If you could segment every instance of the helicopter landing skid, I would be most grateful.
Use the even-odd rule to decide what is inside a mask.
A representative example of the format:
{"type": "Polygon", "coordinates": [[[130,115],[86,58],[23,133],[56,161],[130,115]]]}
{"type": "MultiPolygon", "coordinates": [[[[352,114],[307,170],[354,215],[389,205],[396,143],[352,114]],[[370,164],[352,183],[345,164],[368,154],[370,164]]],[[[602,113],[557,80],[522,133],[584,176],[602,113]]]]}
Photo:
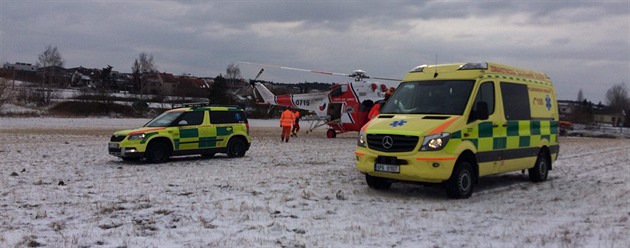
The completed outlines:
{"type": "Polygon", "coordinates": [[[322,117],[318,116],[305,116],[300,119],[303,121],[305,121],[309,123],[309,127],[306,131],[306,133],[313,132],[313,130],[319,127],[327,125],[330,123],[330,116],[326,116],[322,117]]]}

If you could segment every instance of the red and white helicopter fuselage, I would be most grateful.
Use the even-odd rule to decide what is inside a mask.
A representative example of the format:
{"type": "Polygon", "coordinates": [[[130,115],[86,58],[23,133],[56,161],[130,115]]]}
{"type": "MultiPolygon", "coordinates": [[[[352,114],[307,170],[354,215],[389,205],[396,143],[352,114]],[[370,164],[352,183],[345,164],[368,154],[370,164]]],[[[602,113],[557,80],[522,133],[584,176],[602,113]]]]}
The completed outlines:
{"type": "Polygon", "coordinates": [[[332,85],[330,91],[298,94],[274,95],[266,86],[259,82],[255,82],[253,85],[262,98],[261,103],[305,110],[313,115],[303,117],[304,120],[311,121],[311,127],[307,132],[311,131],[315,128],[324,125],[328,125],[332,129],[327,132],[328,137],[335,137],[337,133],[341,133],[349,131],[359,131],[362,126],[369,121],[367,116],[374,103],[384,98],[385,92],[391,87],[384,84],[372,83],[363,81],[332,85]]]}

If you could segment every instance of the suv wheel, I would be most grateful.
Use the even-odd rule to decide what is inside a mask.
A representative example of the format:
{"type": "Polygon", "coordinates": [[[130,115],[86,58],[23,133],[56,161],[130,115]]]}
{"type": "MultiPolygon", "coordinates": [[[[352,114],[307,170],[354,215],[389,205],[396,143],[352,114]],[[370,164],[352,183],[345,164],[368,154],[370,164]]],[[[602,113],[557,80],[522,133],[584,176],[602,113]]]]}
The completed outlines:
{"type": "Polygon", "coordinates": [[[232,158],[237,157],[242,157],[244,156],[247,149],[246,144],[242,139],[238,138],[232,138],[228,143],[227,149],[227,153],[228,157],[232,158]]]}
{"type": "Polygon", "coordinates": [[[153,141],[155,142],[151,142],[147,148],[145,155],[147,161],[151,163],[162,163],[167,161],[170,156],[171,152],[171,149],[167,143],[158,141],[153,141]]]}

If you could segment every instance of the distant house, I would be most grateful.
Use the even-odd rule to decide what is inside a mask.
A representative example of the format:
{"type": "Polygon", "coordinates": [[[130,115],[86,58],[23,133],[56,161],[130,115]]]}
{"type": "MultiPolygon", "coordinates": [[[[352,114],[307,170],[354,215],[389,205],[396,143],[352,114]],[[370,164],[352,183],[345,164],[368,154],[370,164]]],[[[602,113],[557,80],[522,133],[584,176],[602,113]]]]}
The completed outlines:
{"type": "Polygon", "coordinates": [[[594,121],[599,124],[610,125],[614,127],[620,127],[624,125],[626,117],[625,111],[621,110],[615,110],[606,106],[605,108],[594,110],[593,115],[594,121]]]}
{"type": "Polygon", "coordinates": [[[561,120],[568,120],[576,110],[576,107],[580,105],[580,102],[568,100],[558,100],[558,106],[559,116],[561,120]]]}
{"type": "Polygon", "coordinates": [[[88,87],[93,88],[95,87],[94,82],[94,81],[90,76],[86,75],[84,75],[78,71],[74,71],[71,78],[71,86],[74,87],[88,87]]]}
{"type": "Polygon", "coordinates": [[[205,96],[207,89],[209,89],[212,84],[212,80],[194,77],[182,76],[176,76],[170,73],[150,73],[145,75],[144,93],[167,96],[205,96]]]}
{"type": "Polygon", "coordinates": [[[5,63],[3,66],[4,69],[19,71],[25,71],[36,72],[38,71],[38,67],[29,63],[25,63],[17,62],[15,64],[5,63]]]}
{"type": "Polygon", "coordinates": [[[2,73],[0,73],[3,77],[10,78],[21,81],[32,82],[41,82],[41,78],[37,78],[38,67],[29,63],[17,62],[13,64],[7,63],[3,64],[2,73]]]}
{"type": "Polygon", "coordinates": [[[175,90],[172,95],[180,96],[185,97],[205,97],[208,95],[208,91],[213,83],[212,79],[205,78],[201,78],[186,76],[181,76],[176,78],[178,83],[175,90]]]}
{"type": "Polygon", "coordinates": [[[40,81],[51,86],[62,87],[67,87],[71,85],[71,81],[73,73],[73,71],[67,70],[60,66],[50,66],[38,68],[38,74],[40,78],[44,78],[40,81]]]}

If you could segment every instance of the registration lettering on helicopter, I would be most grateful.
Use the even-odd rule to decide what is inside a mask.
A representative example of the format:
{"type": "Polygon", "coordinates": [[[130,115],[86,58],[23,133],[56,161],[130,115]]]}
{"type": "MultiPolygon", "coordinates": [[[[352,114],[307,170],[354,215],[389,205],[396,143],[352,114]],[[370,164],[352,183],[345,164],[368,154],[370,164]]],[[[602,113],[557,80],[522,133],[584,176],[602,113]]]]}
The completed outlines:
{"type": "Polygon", "coordinates": [[[297,106],[310,106],[310,100],[294,100],[294,105],[297,106]]]}

